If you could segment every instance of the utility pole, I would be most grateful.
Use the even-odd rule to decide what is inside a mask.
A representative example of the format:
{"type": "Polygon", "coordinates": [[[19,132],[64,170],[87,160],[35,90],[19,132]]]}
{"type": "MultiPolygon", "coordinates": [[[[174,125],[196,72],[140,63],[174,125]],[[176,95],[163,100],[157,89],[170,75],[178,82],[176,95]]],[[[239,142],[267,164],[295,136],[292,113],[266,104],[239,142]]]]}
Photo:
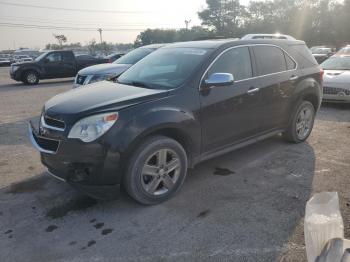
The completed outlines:
{"type": "Polygon", "coordinates": [[[187,31],[189,26],[189,25],[191,21],[191,19],[189,20],[185,20],[186,28],[187,31]]]}
{"type": "Polygon", "coordinates": [[[97,30],[100,34],[100,42],[102,45],[102,31],[104,31],[100,28],[97,30]]]}

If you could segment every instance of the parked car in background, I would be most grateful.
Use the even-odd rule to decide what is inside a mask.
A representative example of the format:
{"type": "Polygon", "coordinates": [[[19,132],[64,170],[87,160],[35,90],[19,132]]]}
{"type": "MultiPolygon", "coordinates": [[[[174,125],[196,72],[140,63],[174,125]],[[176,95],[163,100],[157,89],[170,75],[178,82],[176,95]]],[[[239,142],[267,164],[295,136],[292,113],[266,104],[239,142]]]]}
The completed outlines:
{"type": "Polygon", "coordinates": [[[106,59],[108,60],[108,63],[111,63],[118,59],[124,55],[124,53],[113,53],[115,54],[111,54],[107,56],[106,55],[106,59]]]}
{"type": "Polygon", "coordinates": [[[11,63],[10,59],[6,58],[0,58],[0,66],[10,66],[11,64],[11,63]]]}
{"type": "Polygon", "coordinates": [[[350,55],[350,45],[348,45],[339,50],[336,54],[339,55],[350,55]]]}
{"type": "Polygon", "coordinates": [[[282,34],[247,34],[241,38],[242,40],[267,39],[272,39],[289,40],[295,40],[295,38],[291,36],[282,34]]]}
{"type": "Polygon", "coordinates": [[[21,62],[32,62],[33,60],[33,58],[29,57],[26,57],[22,58],[18,61],[21,62]]]}
{"type": "Polygon", "coordinates": [[[106,61],[104,60],[94,59],[96,58],[91,59],[90,56],[77,56],[75,57],[72,51],[61,50],[59,51],[52,51],[46,52],[42,54],[33,61],[29,62],[21,62],[15,63],[11,65],[10,74],[11,78],[17,81],[21,81],[26,84],[37,84],[40,79],[62,78],[75,76],[78,71],[83,68],[91,65],[95,63],[101,63],[106,61]]]}
{"type": "Polygon", "coordinates": [[[324,61],[330,57],[335,53],[332,48],[328,47],[320,46],[318,47],[313,47],[310,49],[313,55],[319,64],[320,64],[324,61]]]}
{"type": "Polygon", "coordinates": [[[84,54],[85,55],[76,55],[75,57],[78,62],[79,60],[79,63],[84,65],[84,67],[85,67],[98,64],[107,63],[108,63],[108,59],[101,57],[102,58],[97,58],[93,56],[84,54]]]}
{"type": "Polygon", "coordinates": [[[324,80],[323,97],[324,101],[335,102],[343,102],[350,103],[350,55],[346,56],[347,55],[335,55],[330,58],[321,64],[321,66],[324,70],[324,80]]]}
{"type": "Polygon", "coordinates": [[[24,59],[27,59],[27,61],[33,61],[33,60],[30,56],[26,55],[14,55],[14,63],[24,62],[24,59]],[[29,60],[30,59],[32,60],[29,60]]]}
{"type": "Polygon", "coordinates": [[[105,81],[93,84],[88,88],[78,88],[56,96],[47,101],[43,109],[38,129],[30,125],[30,138],[33,144],[41,153],[41,161],[52,175],[97,198],[107,198],[114,196],[121,183],[131,197],[143,204],[157,204],[170,198],[179,191],[185,180],[188,167],[193,167],[198,163],[280,133],[289,141],[296,143],[305,142],[312,130],[315,116],[322,99],[322,71],[303,41],[275,40],[212,40],[179,43],[168,45],[155,51],[131,67],[118,78],[116,83],[105,81]]]}
{"type": "Polygon", "coordinates": [[[120,75],[134,64],[148,55],[159,48],[164,46],[164,44],[152,44],[154,45],[149,45],[138,48],[131,51],[114,62],[113,63],[103,64],[93,66],[82,69],[84,70],[79,71],[75,79],[73,87],[77,87],[101,81],[118,77],[120,75]]]}

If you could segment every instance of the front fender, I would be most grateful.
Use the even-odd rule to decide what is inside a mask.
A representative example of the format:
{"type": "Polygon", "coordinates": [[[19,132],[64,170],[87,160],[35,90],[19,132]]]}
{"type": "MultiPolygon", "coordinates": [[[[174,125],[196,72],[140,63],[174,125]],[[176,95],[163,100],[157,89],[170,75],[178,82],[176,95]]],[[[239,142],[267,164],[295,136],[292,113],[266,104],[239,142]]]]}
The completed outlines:
{"type": "Polygon", "coordinates": [[[115,129],[110,135],[116,138],[112,144],[113,149],[122,153],[126,153],[142,140],[142,138],[152,134],[157,134],[165,132],[165,134],[170,131],[170,133],[178,134],[182,138],[186,140],[186,146],[190,147],[191,157],[199,155],[200,149],[200,142],[201,132],[199,120],[190,112],[186,112],[185,110],[169,107],[159,107],[146,110],[143,113],[139,112],[137,113],[133,110],[127,113],[121,112],[120,119],[132,119],[127,122],[116,123],[121,126],[115,129]],[[132,114],[135,117],[131,117],[132,114]]]}
{"type": "Polygon", "coordinates": [[[39,67],[32,65],[28,66],[26,66],[22,68],[19,68],[20,72],[19,70],[19,73],[22,77],[24,73],[28,71],[34,71],[39,74],[39,78],[42,78],[43,73],[41,69],[39,67]]]}

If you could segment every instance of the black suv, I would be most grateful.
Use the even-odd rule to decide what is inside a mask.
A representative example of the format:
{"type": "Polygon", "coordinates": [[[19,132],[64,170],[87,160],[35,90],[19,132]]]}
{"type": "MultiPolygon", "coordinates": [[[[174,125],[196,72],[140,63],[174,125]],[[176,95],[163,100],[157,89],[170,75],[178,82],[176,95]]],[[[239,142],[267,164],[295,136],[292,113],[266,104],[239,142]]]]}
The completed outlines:
{"type": "Polygon", "coordinates": [[[97,64],[106,63],[108,59],[99,58],[95,58],[91,56],[87,55],[81,55],[75,56],[73,52],[68,50],[59,50],[57,51],[49,51],[44,53],[39,56],[33,61],[27,62],[23,62],[15,63],[11,65],[10,74],[11,78],[17,81],[21,81],[26,84],[33,85],[38,84],[40,79],[66,78],[75,76],[77,72],[83,68],[93,65],[97,64]]]}
{"type": "Polygon", "coordinates": [[[38,129],[30,123],[30,135],[32,142],[41,153],[42,162],[53,176],[69,183],[90,195],[99,198],[112,197],[121,183],[133,199],[144,204],[155,204],[170,198],[179,190],[185,179],[188,167],[194,167],[197,163],[282,132],[288,141],[299,143],[307,139],[312,130],[315,116],[322,99],[322,71],[304,43],[296,40],[214,40],[171,44],[154,52],[129,69],[114,82],[103,82],[92,84],[90,88],[78,88],[53,97],[45,104],[38,129]]]}

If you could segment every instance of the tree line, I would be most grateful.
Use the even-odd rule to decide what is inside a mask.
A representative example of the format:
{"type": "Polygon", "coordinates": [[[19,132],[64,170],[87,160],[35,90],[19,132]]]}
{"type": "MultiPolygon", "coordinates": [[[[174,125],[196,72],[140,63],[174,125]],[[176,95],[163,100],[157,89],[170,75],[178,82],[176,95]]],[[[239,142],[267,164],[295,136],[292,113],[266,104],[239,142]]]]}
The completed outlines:
{"type": "Polygon", "coordinates": [[[134,43],[135,47],[155,43],[166,43],[171,42],[196,40],[208,38],[238,38],[250,33],[281,33],[291,35],[298,39],[304,40],[309,46],[316,45],[330,45],[338,48],[350,42],[350,32],[349,28],[350,16],[350,0],[341,1],[337,0],[280,0],[252,1],[246,6],[241,4],[240,0],[206,0],[207,7],[197,13],[202,22],[200,26],[193,27],[189,29],[172,30],[170,29],[148,29],[140,33],[137,37],[134,43]]]}

